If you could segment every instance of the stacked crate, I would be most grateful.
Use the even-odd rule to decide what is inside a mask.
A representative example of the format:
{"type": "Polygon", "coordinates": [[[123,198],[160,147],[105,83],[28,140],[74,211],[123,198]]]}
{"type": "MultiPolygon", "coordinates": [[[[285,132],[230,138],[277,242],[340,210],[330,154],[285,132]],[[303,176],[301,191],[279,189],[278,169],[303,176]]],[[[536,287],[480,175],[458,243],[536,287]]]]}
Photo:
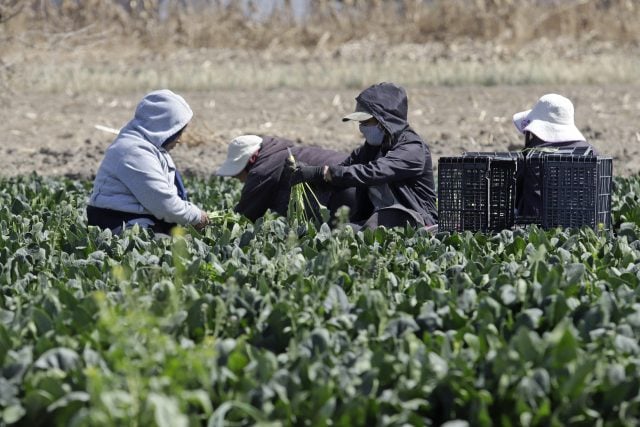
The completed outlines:
{"type": "Polygon", "coordinates": [[[611,226],[611,193],[613,174],[612,158],[590,155],[581,155],[561,153],[540,154],[535,152],[527,155],[527,165],[539,165],[542,172],[542,207],[541,223],[543,228],[564,227],[580,227],[586,225],[595,229],[602,228],[608,230],[611,226]]]}
{"type": "Polygon", "coordinates": [[[440,159],[438,173],[438,193],[439,229],[445,231],[497,231],[510,228],[517,224],[538,224],[544,228],[589,226],[595,229],[611,229],[611,217],[612,158],[596,156],[588,149],[571,149],[554,151],[506,152],[499,153],[469,152],[460,157],[445,157],[440,159]],[[526,170],[534,170],[539,179],[537,186],[541,195],[542,209],[533,216],[517,216],[515,212],[518,183],[526,170]]]}
{"type": "Polygon", "coordinates": [[[439,230],[452,231],[496,231],[514,226],[514,209],[516,185],[516,176],[518,156],[511,153],[468,153],[461,157],[446,157],[440,159],[438,171],[438,222],[439,230]]]}

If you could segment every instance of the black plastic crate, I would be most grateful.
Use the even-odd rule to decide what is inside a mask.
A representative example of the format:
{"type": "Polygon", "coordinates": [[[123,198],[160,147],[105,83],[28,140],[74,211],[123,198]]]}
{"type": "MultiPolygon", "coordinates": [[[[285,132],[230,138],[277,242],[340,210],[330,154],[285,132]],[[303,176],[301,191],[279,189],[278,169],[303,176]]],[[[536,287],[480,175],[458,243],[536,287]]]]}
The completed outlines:
{"type": "Polygon", "coordinates": [[[489,157],[493,159],[516,160],[514,161],[522,162],[524,158],[524,153],[521,151],[509,151],[505,152],[464,152],[462,156],[465,157],[489,157]]]}
{"type": "Polygon", "coordinates": [[[547,154],[540,157],[542,174],[542,228],[590,226],[595,229],[601,227],[607,230],[611,228],[611,196],[613,167],[611,158],[588,155],[547,154]]]}
{"type": "MultiPolygon", "coordinates": [[[[549,159],[559,159],[561,155],[564,163],[569,159],[590,158],[595,159],[594,154],[590,147],[579,147],[575,148],[554,148],[528,149],[524,151],[524,160],[520,164],[518,175],[516,206],[516,225],[523,225],[535,224],[541,227],[550,228],[555,221],[544,219],[550,215],[557,212],[545,208],[544,197],[553,195],[553,191],[544,190],[546,180],[545,175],[546,164],[549,159]]],[[[547,182],[553,189],[554,184],[547,182]]]]}
{"type": "Polygon", "coordinates": [[[439,159],[438,174],[438,224],[439,230],[452,231],[495,231],[512,227],[514,223],[514,210],[516,183],[517,157],[497,156],[493,153],[467,153],[461,157],[444,157],[439,159]]]}

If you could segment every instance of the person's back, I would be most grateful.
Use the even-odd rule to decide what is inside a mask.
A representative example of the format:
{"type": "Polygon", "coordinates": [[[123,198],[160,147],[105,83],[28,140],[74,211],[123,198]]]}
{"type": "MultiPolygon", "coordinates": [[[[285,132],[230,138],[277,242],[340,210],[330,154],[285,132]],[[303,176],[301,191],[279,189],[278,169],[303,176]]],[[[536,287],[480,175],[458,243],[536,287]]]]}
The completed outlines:
{"type": "MultiPolygon", "coordinates": [[[[234,139],[229,146],[227,158],[216,174],[220,176],[233,176],[244,182],[239,202],[235,207],[235,211],[254,221],[263,216],[268,209],[281,215],[287,214],[291,189],[291,185],[289,173],[284,167],[290,151],[298,162],[309,165],[338,164],[346,158],[346,154],[319,147],[297,145],[292,141],[281,137],[249,135],[244,135],[234,139]]],[[[321,203],[326,205],[332,211],[343,205],[349,205],[352,196],[341,192],[333,192],[326,189],[316,188],[316,195],[321,203]]]]}
{"type": "MultiPolygon", "coordinates": [[[[593,155],[598,155],[596,150],[576,127],[574,121],[574,107],[570,100],[560,95],[554,94],[546,94],[539,99],[532,109],[518,113],[513,116],[513,121],[516,128],[525,138],[525,145],[524,152],[525,158],[531,151],[567,150],[579,148],[590,150],[593,155]]],[[[542,179],[539,162],[530,162],[524,161],[524,170],[519,170],[516,198],[516,207],[518,216],[525,217],[540,217],[542,206],[541,190],[542,186],[542,179]]]]}

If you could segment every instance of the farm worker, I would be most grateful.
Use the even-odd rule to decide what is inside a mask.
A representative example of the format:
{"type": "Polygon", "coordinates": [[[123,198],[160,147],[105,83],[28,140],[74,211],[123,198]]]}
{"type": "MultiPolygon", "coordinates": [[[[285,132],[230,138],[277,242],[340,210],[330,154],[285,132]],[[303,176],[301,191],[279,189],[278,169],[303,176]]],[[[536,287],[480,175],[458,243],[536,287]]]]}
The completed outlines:
{"type": "Polygon", "coordinates": [[[308,166],[297,167],[292,174],[292,182],[325,182],[337,187],[355,186],[357,208],[351,218],[354,228],[374,228],[378,226],[432,226],[438,223],[431,154],[429,148],[419,135],[411,128],[407,120],[408,106],[407,94],[403,88],[393,83],[381,83],[368,87],[356,97],[355,111],[344,117],[342,121],[356,121],[365,139],[364,143],[353,151],[350,156],[338,165],[308,166]]]}
{"type": "Polygon", "coordinates": [[[169,233],[173,226],[190,224],[198,228],[204,227],[208,222],[207,214],[189,201],[182,179],[169,153],[181,140],[182,134],[194,113],[183,98],[169,90],[158,90],[147,94],[137,106],[133,119],[122,128],[119,134],[106,151],[96,176],[87,209],[88,224],[112,229],[116,233],[121,232],[121,227],[136,224],[150,228],[159,233],[169,233]]]}
{"type": "MultiPolygon", "coordinates": [[[[593,155],[598,155],[597,151],[591,144],[587,143],[585,138],[575,125],[574,120],[574,107],[571,101],[565,97],[557,94],[546,94],[538,100],[532,109],[517,113],[513,116],[513,122],[516,128],[525,138],[525,150],[553,149],[551,148],[565,149],[579,148],[590,149],[593,155]]],[[[540,173],[536,168],[527,168],[525,162],[525,168],[519,172],[516,202],[518,216],[539,216],[542,206],[541,189],[542,185],[540,173]]]]}
{"type": "MultiPolygon", "coordinates": [[[[337,164],[346,158],[346,154],[313,146],[296,146],[292,141],[279,137],[251,135],[244,135],[234,138],[229,145],[226,159],[217,171],[215,175],[234,177],[244,183],[239,201],[234,210],[253,221],[263,216],[268,209],[282,215],[286,215],[291,191],[290,171],[284,167],[290,150],[296,161],[311,165],[337,164]]],[[[333,212],[342,205],[352,206],[355,192],[352,187],[333,192],[317,187],[314,191],[320,202],[333,212]]]]}

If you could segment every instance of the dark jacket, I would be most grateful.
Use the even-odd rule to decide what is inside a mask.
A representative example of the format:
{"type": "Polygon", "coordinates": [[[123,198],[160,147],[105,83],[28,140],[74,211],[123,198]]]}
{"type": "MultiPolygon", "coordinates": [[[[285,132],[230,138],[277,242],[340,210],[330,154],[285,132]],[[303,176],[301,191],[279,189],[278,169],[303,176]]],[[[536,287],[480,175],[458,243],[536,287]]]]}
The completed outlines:
{"type": "Polygon", "coordinates": [[[374,116],[387,132],[387,136],[381,147],[375,147],[366,143],[355,149],[347,159],[339,165],[330,167],[331,184],[337,186],[357,186],[357,216],[351,219],[355,221],[366,219],[373,214],[374,208],[368,194],[368,186],[387,184],[391,190],[396,200],[405,207],[415,211],[423,218],[425,224],[430,225],[437,223],[436,194],[435,190],[430,149],[421,138],[409,125],[407,120],[408,104],[407,95],[403,88],[389,83],[382,83],[370,87],[362,92],[355,100],[362,105],[374,116]],[[379,152],[381,156],[377,158],[379,152]]]}
{"type": "MultiPolygon", "coordinates": [[[[519,169],[517,179],[516,202],[516,206],[519,217],[529,217],[531,221],[540,223],[541,219],[543,205],[542,198],[542,163],[538,161],[524,161],[524,167],[519,169]]],[[[584,141],[545,142],[529,132],[525,138],[525,145],[527,149],[558,148],[556,149],[590,148],[593,155],[598,155],[597,150],[590,144],[584,141]]]]}
{"type": "MultiPolygon", "coordinates": [[[[286,216],[290,197],[291,187],[289,180],[290,176],[284,170],[289,147],[297,162],[313,166],[334,165],[340,163],[346,158],[346,154],[317,147],[305,146],[307,147],[295,146],[293,142],[287,139],[264,136],[255,163],[249,167],[247,179],[242,190],[240,200],[234,209],[239,213],[254,221],[263,216],[268,209],[286,216]]],[[[322,204],[326,203],[328,196],[327,192],[317,191],[316,195],[322,204]]]]}

